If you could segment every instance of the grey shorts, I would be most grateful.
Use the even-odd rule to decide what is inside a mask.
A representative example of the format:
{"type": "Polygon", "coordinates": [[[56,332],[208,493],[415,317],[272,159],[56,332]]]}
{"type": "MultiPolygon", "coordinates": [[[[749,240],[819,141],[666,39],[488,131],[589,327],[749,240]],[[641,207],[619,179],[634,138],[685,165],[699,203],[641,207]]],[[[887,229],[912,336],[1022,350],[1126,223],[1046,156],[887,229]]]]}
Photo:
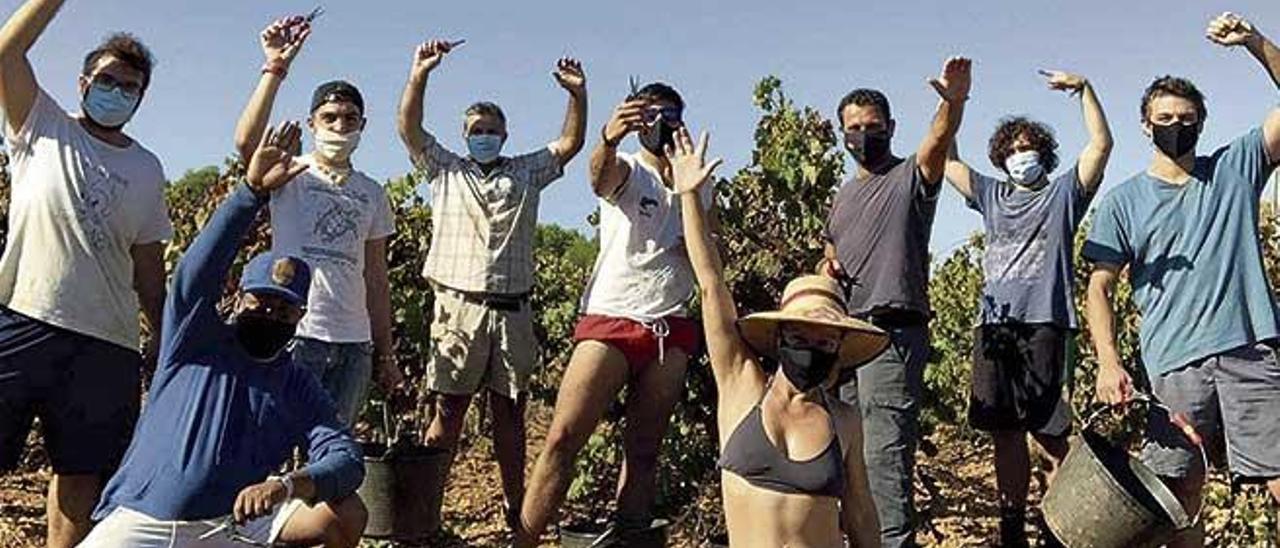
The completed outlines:
{"type": "MultiPolygon", "coordinates": [[[[1232,474],[1243,481],[1263,481],[1280,477],[1280,368],[1272,341],[1242,347],[1207,358],[1151,379],[1153,391],[1156,397],[1175,412],[1185,413],[1205,442],[1225,438],[1228,464],[1232,474]]],[[[1163,411],[1153,408],[1148,418],[1148,440],[1141,459],[1159,475],[1170,477],[1183,477],[1200,468],[1200,456],[1163,411]]]]}

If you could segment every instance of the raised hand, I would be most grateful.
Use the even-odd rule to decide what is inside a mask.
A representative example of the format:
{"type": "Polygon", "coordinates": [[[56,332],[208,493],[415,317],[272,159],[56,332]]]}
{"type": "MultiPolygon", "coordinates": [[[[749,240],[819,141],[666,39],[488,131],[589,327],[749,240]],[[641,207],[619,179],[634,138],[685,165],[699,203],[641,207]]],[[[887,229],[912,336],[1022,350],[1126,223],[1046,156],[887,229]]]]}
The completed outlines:
{"type": "Polygon", "coordinates": [[[264,55],[268,64],[278,63],[288,67],[296,57],[312,30],[311,24],[304,16],[293,16],[277,20],[263,30],[260,36],[260,41],[264,55]]]}
{"type": "Polygon", "coordinates": [[[966,57],[950,57],[945,63],[940,76],[929,80],[930,84],[942,99],[950,103],[961,102],[968,99],[971,83],[971,71],[972,61],[966,57]]]}
{"type": "Polygon", "coordinates": [[[696,149],[693,144],[691,136],[687,128],[682,126],[676,132],[674,139],[674,147],[668,147],[666,153],[672,167],[675,188],[677,192],[683,194],[697,192],[712,176],[716,168],[721,164],[722,160],[718,158],[708,163],[705,158],[709,140],[709,135],[703,131],[696,149]]]}
{"type": "Polygon", "coordinates": [[[629,99],[616,107],[613,112],[603,131],[604,137],[612,143],[616,143],[632,132],[642,129],[644,125],[644,114],[649,102],[643,99],[629,99]]]}
{"type": "Polygon", "coordinates": [[[462,41],[453,42],[442,40],[430,40],[418,46],[413,59],[413,71],[421,73],[430,72],[440,64],[446,55],[447,55],[456,47],[462,43],[462,41]]]}
{"type": "Polygon", "coordinates": [[[552,74],[559,85],[572,94],[581,96],[585,92],[586,78],[581,62],[576,59],[568,57],[563,57],[557,61],[556,69],[552,74]]]}
{"type": "Polygon", "coordinates": [[[245,176],[247,185],[257,194],[265,195],[283,186],[309,168],[307,165],[294,160],[294,151],[298,149],[301,139],[301,128],[298,122],[285,122],[274,128],[269,128],[264,135],[261,143],[249,161],[245,176]]]}
{"type": "Polygon", "coordinates": [[[1049,89],[1060,91],[1066,91],[1073,95],[1081,93],[1088,84],[1088,80],[1080,75],[1061,71],[1047,70],[1038,70],[1037,73],[1046,78],[1049,89]]]}
{"type": "Polygon", "coordinates": [[[1231,12],[1224,12],[1210,22],[1206,31],[1206,37],[1211,41],[1220,45],[1229,47],[1247,45],[1259,36],[1252,24],[1243,18],[1231,12]]]}

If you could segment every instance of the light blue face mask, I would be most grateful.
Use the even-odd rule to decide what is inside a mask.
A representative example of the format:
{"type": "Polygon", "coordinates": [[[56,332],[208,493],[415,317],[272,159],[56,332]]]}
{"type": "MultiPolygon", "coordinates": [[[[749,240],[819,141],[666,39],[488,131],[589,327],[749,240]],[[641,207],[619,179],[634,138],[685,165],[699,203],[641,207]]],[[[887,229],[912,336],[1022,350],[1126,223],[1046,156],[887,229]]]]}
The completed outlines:
{"type": "Polygon", "coordinates": [[[1026,186],[1037,186],[1045,174],[1043,165],[1041,164],[1039,152],[1034,151],[1025,151],[1011,155],[1006,159],[1005,166],[1007,172],[1015,183],[1026,186]]]}
{"type": "Polygon", "coordinates": [[[82,102],[82,107],[86,115],[95,123],[105,128],[114,129],[120,128],[130,120],[134,113],[140,100],[140,95],[126,93],[118,87],[104,85],[95,83],[91,85],[82,102]]]}
{"type": "Polygon", "coordinates": [[[476,134],[467,137],[467,144],[470,155],[472,159],[481,164],[489,164],[497,160],[501,151],[503,144],[503,139],[501,135],[485,134],[476,134]]]}

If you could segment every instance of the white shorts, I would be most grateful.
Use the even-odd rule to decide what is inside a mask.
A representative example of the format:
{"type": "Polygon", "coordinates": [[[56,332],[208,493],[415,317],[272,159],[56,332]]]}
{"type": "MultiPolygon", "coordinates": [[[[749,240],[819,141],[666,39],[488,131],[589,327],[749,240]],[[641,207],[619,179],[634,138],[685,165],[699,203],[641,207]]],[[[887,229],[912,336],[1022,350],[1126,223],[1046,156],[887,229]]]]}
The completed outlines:
{"type": "MultiPolygon", "coordinates": [[[[122,507],[116,507],[106,518],[96,525],[87,538],[80,544],[78,548],[248,548],[247,544],[234,541],[225,530],[201,541],[200,537],[223,523],[223,519],[195,521],[175,521],[159,520],[142,513],[122,507]]],[[[272,515],[259,518],[236,528],[237,533],[255,541],[269,544],[276,540],[293,514],[305,504],[299,499],[294,499],[279,506],[272,515]]]]}

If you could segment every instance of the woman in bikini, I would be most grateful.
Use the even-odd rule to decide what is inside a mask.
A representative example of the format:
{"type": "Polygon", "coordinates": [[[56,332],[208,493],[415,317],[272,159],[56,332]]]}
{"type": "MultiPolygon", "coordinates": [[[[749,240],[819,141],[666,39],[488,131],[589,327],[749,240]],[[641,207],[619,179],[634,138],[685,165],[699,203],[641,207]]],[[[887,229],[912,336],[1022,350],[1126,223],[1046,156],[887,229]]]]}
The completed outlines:
{"type": "Polygon", "coordinates": [[[671,156],[676,187],[681,196],[685,240],[700,290],[706,342],[719,394],[718,417],[722,491],[730,543],[736,547],[834,548],[844,546],[846,536],[851,546],[868,547],[880,545],[878,520],[868,487],[862,455],[861,421],[858,410],[827,394],[842,370],[862,364],[883,350],[888,342],[884,332],[844,314],[842,291],[834,280],[821,276],[803,276],[787,284],[779,311],[751,315],[740,319],[723,274],[723,266],[713,245],[698,190],[708,181],[721,160],[705,162],[706,134],[695,148],[687,129],[680,129],[671,156]],[[768,374],[760,365],[762,357],[778,362],[778,374],[768,374]]]}

